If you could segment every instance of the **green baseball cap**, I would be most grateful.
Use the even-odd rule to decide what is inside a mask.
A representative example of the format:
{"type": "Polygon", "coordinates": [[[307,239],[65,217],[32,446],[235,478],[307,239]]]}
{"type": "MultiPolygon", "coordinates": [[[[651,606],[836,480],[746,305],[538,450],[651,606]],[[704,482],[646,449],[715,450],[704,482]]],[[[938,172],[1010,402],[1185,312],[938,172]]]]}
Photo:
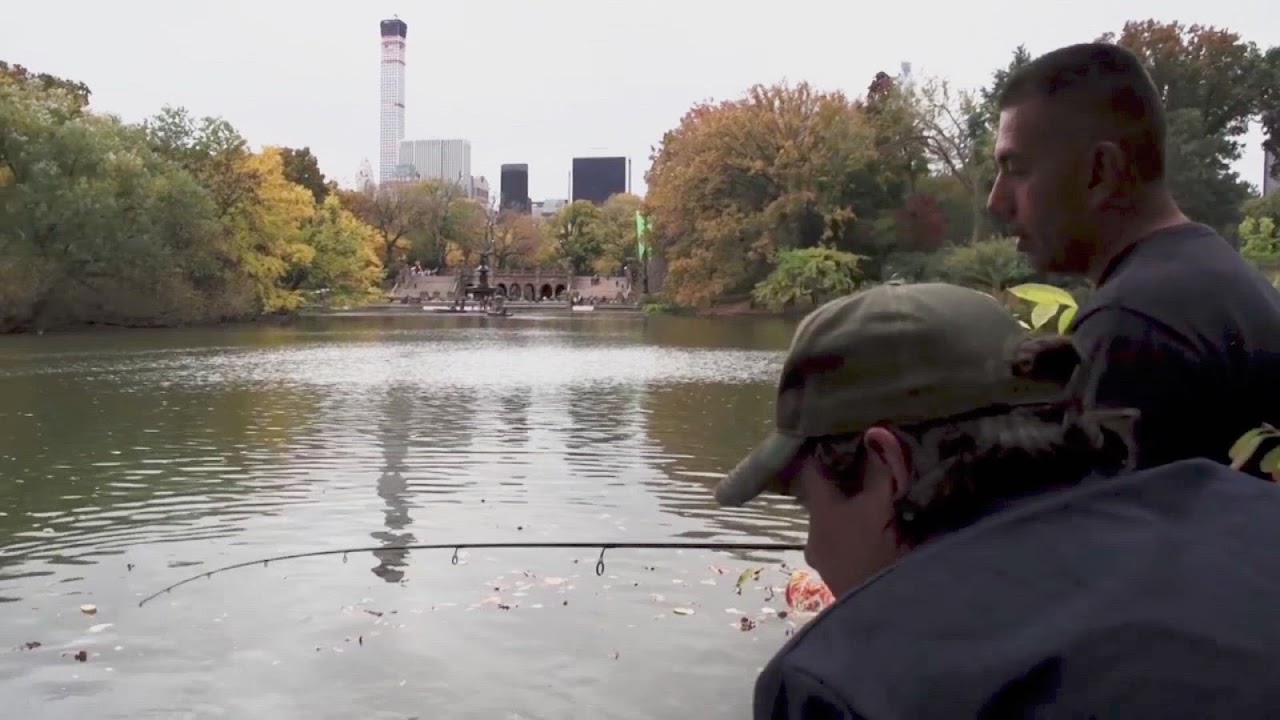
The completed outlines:
{"type": "Polygon", "coordinates": [[[944,283],[903,284],[894,281],[828,302],[807,315],[796,330],[778,382],[774,431],[730,472],[714,491],[720,505],[741,506],[767,490],[782,491],[786,473],[810,438],[854,434],[880,424],[906,425],[936,420],[992,408],[1050,402],[1063,398],[1064,384],[1018,377],[1013,370],[1013,350],[1028,333],[993,297],[968,288],[944,283]]]}

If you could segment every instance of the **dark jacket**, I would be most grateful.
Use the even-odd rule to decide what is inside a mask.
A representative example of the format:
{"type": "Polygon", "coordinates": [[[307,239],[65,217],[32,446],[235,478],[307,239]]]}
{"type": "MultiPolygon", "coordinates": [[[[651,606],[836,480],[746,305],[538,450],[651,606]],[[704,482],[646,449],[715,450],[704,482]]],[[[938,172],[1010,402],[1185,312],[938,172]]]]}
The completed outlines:
{"type": "Polygon", "coordinates": [[[964,529],[930,541],[842,598],[795,634],[763,670],[756,683],[755,718],[804,720],[911,718],[1280,718],[1280,487],[1206,460],[1187,460],[1116,479],[1094,480],[1070,489],[1023,500],[964,529]]]}

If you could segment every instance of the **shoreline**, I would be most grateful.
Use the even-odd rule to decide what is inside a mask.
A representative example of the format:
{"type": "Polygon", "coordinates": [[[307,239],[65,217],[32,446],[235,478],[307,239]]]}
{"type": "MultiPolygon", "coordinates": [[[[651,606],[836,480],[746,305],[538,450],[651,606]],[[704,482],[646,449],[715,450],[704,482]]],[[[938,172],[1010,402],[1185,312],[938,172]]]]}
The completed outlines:
{"type": "MultiPolygon", "coordinates": [[[[154,323],[127,324],[92,322],[51,326],[43,329],[29,328],[0,332],[0,337],[36,337],[53,334],[106,333],[139,332],[153,330],[211,329],[256,326],[283,327],[304,318],[376,316],[405,316],[409,315],[442,316],[491,317],[480,311],[448,312],[449,304],[444,302],[412,303],[375,302],[339,308],[306,307],[290,312],[211,322],[166,324],[154,323]]],[[[678,317],[737,319],[789,319],[802,316],[807,310],[772,311],[752,307],[749,300],[700,308],[673,308],[656,312],[646,311],[645,305],[599,305],[590,310],[574,310],[564,303],[507,303],[508,317],[524,315],[544,317],[582,317],[603,315],[614,316],[645,317],[656,314],[678,317]]]]}

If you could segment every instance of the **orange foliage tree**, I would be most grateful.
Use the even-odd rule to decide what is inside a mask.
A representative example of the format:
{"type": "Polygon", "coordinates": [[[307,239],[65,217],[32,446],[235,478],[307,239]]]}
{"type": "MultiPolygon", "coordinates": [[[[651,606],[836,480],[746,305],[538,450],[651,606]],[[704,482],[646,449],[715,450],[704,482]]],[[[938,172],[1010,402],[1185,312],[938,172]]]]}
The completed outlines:
{"type": "Polygon", "coordinates": [[[653,234],[667,260],[668,270],[664,291],[680,305],[705,306],[721,298],[746,295],[767,274],[779,250],[848,242],[856,222],[853,193],[856,178],[874,159],[874,131],[860,106],[839,92],[821,92],[803,82],[797,85],[753,86],[742,99],[696,105],[683,118],[678,127],[666,133],[647,174],[648,192],[646,199],[653,234]]]}

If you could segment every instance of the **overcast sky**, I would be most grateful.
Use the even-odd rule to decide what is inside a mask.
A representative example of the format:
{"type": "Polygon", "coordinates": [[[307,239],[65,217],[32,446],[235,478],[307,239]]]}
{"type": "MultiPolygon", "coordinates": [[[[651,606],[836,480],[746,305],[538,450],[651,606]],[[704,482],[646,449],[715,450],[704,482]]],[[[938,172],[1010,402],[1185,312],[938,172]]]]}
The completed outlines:
{"type": "MultiPolygon", "coordinates": [[[[586,155],[625,155],[633,158],[633,188],[642,195],[650,150],[696,100],[734,98],[753,83],[808,80],[820,87],[861,95],[877,70],[893,73],[907,60],[917,74],[941,74],[968,88],[983,85],[1020,42],[1036,54],[1148,17],[1225,26],[1266,47],[1280,42],[1273,0],[1048,0],[866,3],[847,0],[493,0],[489,2],[284,0],[181,2],[150,0],[8,0],[0,24],[0,59],[88,83],[95,108],[140,121],[167,104],[184,105],[196,114],[225,116],[253,143],[311,147],[326,175],[351,186],[363,158],[377,168],[379,117],[379,20],[397,15],[408,24],[406,138],[461,137],[471,140],[473,173],[487,176],[496,193],[499,165],[520,161],[530,165],[530,195],[535,199],[566,197],[571,157],[586,155]]],[[[1237,171],[1257,185],[1262,178],[1261,137],[1255,128],[1237,171]]]]}

